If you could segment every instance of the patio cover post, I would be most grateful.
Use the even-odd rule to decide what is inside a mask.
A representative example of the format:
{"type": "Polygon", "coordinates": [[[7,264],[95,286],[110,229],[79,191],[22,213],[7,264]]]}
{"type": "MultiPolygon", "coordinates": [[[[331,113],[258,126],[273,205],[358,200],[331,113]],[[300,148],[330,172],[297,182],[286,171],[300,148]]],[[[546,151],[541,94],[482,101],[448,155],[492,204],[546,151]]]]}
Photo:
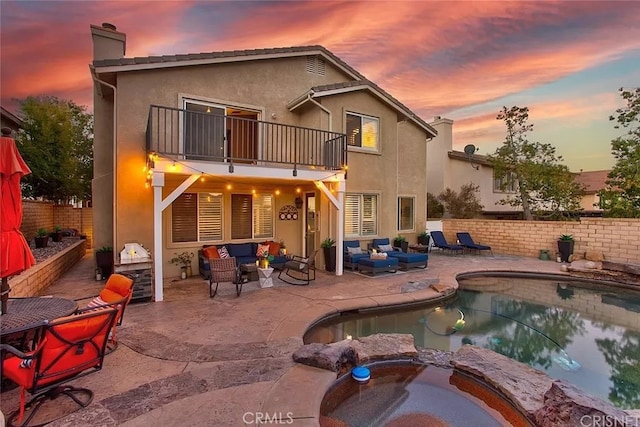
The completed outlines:
{"type": "Polygon", "coordinates": [[[345,188],[344,175],[340,175],[342,179],[334,182],[338,185],[338,197],[337,199],[322,181],[316,181],[315,183],[318,189],[320,189],[333,205],[336,209],[337,215],[336,258],[336,268],[335,275],[340,276],[343,272],[343,250],[344,218],[343,212],[344,200],[344,192],[345,188]]]}

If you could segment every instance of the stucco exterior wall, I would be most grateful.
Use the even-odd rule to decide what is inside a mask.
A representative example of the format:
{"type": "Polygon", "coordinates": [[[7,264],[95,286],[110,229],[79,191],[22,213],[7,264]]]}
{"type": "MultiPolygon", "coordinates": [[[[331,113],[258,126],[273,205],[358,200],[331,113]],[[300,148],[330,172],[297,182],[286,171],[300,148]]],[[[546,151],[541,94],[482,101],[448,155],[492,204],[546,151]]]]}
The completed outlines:
{"type": "Polygon", "coordinates": [[[636,263],[640,263],[640,219],[588,218],[581,218],[580,221],[511,221],[447,219],[443,220],[443,232],[449,242],[456,242],[456,232],[464,231],[469,232],[477,243],[490,245],[495,253],[538,257],[540,249],[547,249],[553,256],[557,251],[557,240],[561,234],[572,234],[575,240],[574,254],[579,255],[589,251],[602,252],[607,260],[636,263]]]}

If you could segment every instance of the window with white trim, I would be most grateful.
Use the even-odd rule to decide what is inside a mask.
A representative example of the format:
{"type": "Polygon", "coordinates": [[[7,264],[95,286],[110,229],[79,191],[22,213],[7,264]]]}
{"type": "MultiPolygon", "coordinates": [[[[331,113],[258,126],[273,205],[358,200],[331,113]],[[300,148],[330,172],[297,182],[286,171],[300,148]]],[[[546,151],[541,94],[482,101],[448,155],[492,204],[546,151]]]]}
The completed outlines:
{"type": "Polygon", "coordinates": [[[219,241],[223,239],[223,201],[222,194],[216,193],[182,193],[172,204],[172,243],[194,242],[219,241]]]}
{"type": "Polygon", "coordinates": [[[379,118],[348,112],[346,115],[346,128],[347,142],[348,146],[361,148],[361,149],[375,152],[379,151],[379,118]]]}
{"type": "Polygon", "coordinates": [[[502,177],[497,177],[494,175],[493,191],[497,193],[514,193],[518,191],[518,186],[517,179],[515,174],[509,174],[502,177]]]}
{"type": "Polygon", "coordinates": [[[345,197],[345,236],[351,237],[368,236],[372,236],[377,235],[377,194],[347,194],[345,197]]]}
{"type": "Polygon", "coordinates": [[[273,238],[274,222],[273,195],[269,194],[231,194],[231,239],[273,238]]]}
{"type": "Polygon", "coordinates": [[[402,196],[398,198],[398,231],[414,231],[414,215],[415,197],[406,197],[402,196]]]}

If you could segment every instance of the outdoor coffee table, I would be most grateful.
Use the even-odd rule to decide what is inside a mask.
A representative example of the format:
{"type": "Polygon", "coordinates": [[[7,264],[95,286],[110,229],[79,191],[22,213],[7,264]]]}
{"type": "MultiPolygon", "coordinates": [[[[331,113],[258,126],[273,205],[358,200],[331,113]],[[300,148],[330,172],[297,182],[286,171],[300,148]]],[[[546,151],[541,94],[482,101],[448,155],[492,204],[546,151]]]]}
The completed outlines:
{"type": "Polygon", "coordinates": [[[247,263],[249,264],[241,264],[240,267],[240,272],[247,276],[248,281],[254,281],[258,280],[258,274],[257,270],[258,268],[256,264],[252,263],[247,263]]]}

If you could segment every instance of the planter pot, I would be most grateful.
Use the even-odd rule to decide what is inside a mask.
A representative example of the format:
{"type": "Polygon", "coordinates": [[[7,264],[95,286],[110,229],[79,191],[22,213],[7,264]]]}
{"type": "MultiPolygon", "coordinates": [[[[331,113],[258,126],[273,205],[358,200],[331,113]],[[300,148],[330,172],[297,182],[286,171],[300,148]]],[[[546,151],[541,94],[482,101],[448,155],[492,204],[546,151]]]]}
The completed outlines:
{"type": "Polygon", "coordinates": [[[187,267],[183,267],[185,266],[181,267],[180,268],[180,276],[183,280],[187,278],[187,267]]]}
{"type": "Polygon", "coordinates": [[[43,248],[47,247],[49,238],[48,236],[43,236],[45,237],[35,237],[35,247],[38,248],[43,248]]]}
{"type": "Polygon", "coordinates": [[[61,242],[63,237],[63,236],[62,232],[54,232],[56,233],[51,233],[51,237],[53,242],[61,242]]]}
{"type": "Polygon", "coordinates": [[[107,279],[113,272],[113,267],[114,263],[113,256],[113,252],[112,251],[108,252],[96,252],[95,257],[96,255],[96,263],[97,267],[101,269],[103,279],[107,279]]]}
{"type": "Polygon", "coordinates": [[[397,247],[401,248],[402,252],[408,253],[408,247],[409,245],[407,241],[398,241],[394,240],[394,246],[397,247]]]}
{"type": "Polygon", "coordinates": [[[418,236],[417,240],[419,245],[420,244],[426,246],[428,246],[430,241],[430,236],[418,236]]]}
{"type": "Polygon", "coordinates": [[[323,248],[325,260],[325,267],[326,271],[330,272],[334,272],[335,271],[336,263],[336,248],[337,247],[333,246],[329,248],[323,248]]]}
{"type": "Polygon", "coordinates": [[[573,253],[574,246],[575,240],[557,240],[558,249],[562,262],[569,262],[569,258],[573,253]]]}

